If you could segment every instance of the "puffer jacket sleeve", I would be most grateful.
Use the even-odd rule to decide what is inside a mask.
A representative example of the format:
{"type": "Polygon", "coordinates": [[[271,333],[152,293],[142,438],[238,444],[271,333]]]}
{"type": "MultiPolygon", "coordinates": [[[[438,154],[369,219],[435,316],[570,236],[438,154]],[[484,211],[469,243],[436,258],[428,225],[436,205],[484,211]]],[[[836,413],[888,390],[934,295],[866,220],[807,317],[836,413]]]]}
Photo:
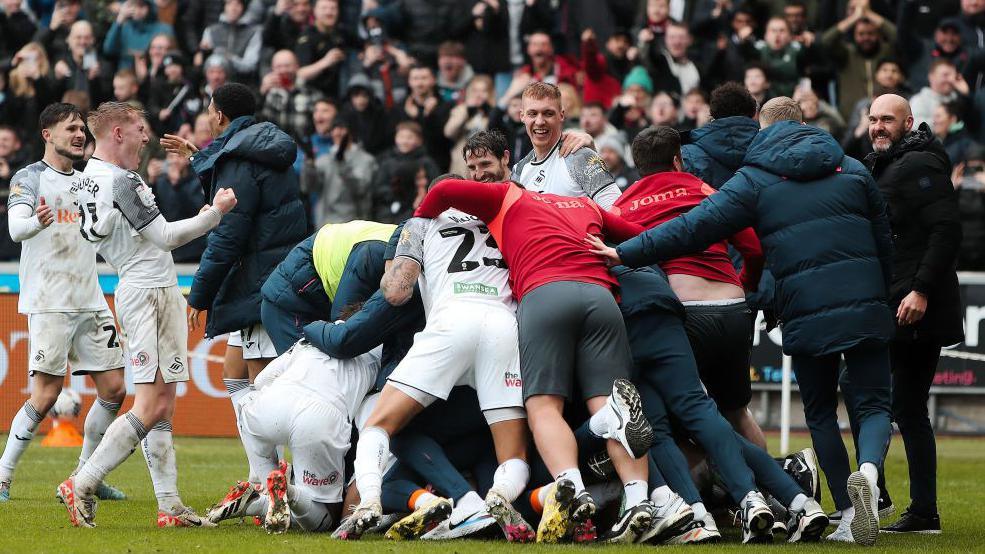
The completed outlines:
{"type": "Polygon", "coordinates": [[[866,171],[861,171],[865,179],[866,193],[869,211],[869,217],[872,223],[873,236],[877,249],[886,289],[887,295],[890,294],[892,279],[892,267],[893,245],[891,228],[884,199],[873,177],[866,171]]]}
{"type": "Polygon", "coordinates": [[[960,247],[962,234],[957,196],[949,176],[945,173],[925,170],[919,175],[914,175],[902,189],[908,197],[906,201],[911,205],[920,207],[917,212],[920,227],[928,231],[927,247],[912,282],[912,290],[926,294],[947,275],[953,272],[960,247]]]}
{"type": "Polygon", "coordinates": [[[423,318],[423,310],[419,291],[415,286],[414,297],[410,302],[398,307],[390,305],[379,290],[369,298],[360,310],[344,322],[335,323],[324,321],[315,321],[304,326],[303,330],[305,338],[321,351],[334,358],[347,359],[366,353],[384,342],[385,338],[402,330],[418,325],[423,318]]]}
{"type": "Polygon", "coordinates": [[[713,243],[723,240],[756,223],[757,188],[741,171],[725,184],[718,193],[709,196],[693,209],[618,246],[617,251],[623,263],[630,267],[640,267],[705,249],[713,243]]]}
{"type": "Polygon", "coordinates": [[[218,226],[208,235],[207,245],[194,279],[187,303],[192,307],[201,310],[210,308],[223,282],[233,266],[247,249],[247,244],[254,225],[260,199],[260,193],[256,178],[251,172],[251,164],[237,160],[228,160],[221,168],[215,182],[229,185],[233,190],[238,202],[231,212],[225,215],[218,226]]]}

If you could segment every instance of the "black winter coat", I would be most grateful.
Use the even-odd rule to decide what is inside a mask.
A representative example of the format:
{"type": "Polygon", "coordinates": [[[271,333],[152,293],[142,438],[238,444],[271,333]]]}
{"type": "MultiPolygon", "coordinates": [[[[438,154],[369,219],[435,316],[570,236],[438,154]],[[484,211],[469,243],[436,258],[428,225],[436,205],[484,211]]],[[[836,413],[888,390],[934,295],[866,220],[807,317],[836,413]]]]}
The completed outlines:
{"type": "Polygon", "coordinates": [[[917,324],[897,328],[896,339],[931,338],[946,346],[964,340],[963,317],[955,268],[962,237],[957,195],[950,179],[951,165],[943,146],[934,136],[929,126],[924,123],[885,153],[873,152],[864,160],[875,178],[888,205],[894,245],[893,271],[890,299],[894,315],[903,298],[913,290],[928,295],[927,312],[917,324]]]}
{"type": "Polygon", "coordinates": [[[243,116],[233,120],[228,128],[211,144],[192,158],[192,168],[199,177],[210,203],[218,188],[233,188],[238,204],[207,237],[207,245],[194,279],[188,301],[190,307],[209,310],[206,331],[208,337],[245,328],[260,321],[261,286],[293,247],[307,236],[307,223],[304,208],[300,199],[298,178],[292,167],[297,155],[297,145],[291,137],[272,123],[258,123],[253,116],[243,116]]]}

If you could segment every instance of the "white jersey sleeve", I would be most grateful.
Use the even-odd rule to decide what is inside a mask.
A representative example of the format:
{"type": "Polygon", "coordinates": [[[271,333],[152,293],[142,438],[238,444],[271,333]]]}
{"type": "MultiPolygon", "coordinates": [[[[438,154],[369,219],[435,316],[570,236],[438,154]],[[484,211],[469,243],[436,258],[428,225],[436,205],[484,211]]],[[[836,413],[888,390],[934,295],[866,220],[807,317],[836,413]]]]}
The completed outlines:
{"type": "Polygon", "coordinates": [[[161,215],[150,189],[137,174],[96,158],[91,158],[87,164],[84,178],[76,190],[79,207],[79,223],[83,237],[96,244],[97,251],[119,273],[121,281],[139,288],[167,287],[178,284],[173,261],[169,252],[164,251],[140,235],[140,231],[161,215]]]}
{"type": "Polygon", "coordinates": [[[533,150],[515,166],[515,178],[526,188],[533,191],[572,197],[589,197],[605,209],[609,210],[622,193],[606,166],[604,160],[592,149],[582,148],[563,158],[560,155],[560,140],[543,160],[537,161],[533,150]]]}
{"type": "Polygon", "coordinates": [[[7,205],[8,210],[16,205],[23,204],[27,205],[34,209],[38,204],[41,174],[48,167],[42,162],[37,162],[21,169],[14,174],[10,181],[10,190],[7,205]]]}

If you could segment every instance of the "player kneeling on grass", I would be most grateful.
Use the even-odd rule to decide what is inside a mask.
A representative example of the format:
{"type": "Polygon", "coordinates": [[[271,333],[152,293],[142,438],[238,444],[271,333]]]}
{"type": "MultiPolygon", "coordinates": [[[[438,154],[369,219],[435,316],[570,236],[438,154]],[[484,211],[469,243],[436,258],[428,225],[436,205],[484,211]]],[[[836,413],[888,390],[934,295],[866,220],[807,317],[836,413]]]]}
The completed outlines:
{"type": "Polygon", "coordinates": [[[95,527],[95,491],[107,474],[125,461],[142,441],[158,504],[158,526],[201,526],[205,522],[181,502],[177,489],[177,472],[170,421],[174,411],[177,383],[188,381],[186,303],[178,288],[175,267],[170,251],[210,231],[236,204],[235,194],[225,188],[216,193],[213,206],[204,206],[197,216],[176,222],[167,222],[157,207],[153,193],[136,173],[142,149],[149,141],[144,113],[125,103],[106,102],[89,114],[88,125],[96,140],[95,152],[86,167],[84,178],[74,186],[82,237],[96,244],[96,250],[119,274],[120,282],[114,299],[132,367],[136,393],[132,409],[109,425],[98,447],[76,474],[60,484],[57,492],[74,526],[95,527]]]}
{"type": "Polygon", "coordinates": [[[373,385],[380,366],[381,348],[348,360],[337,360],[325,354],[306,341],[301,341],[266,367],[255,382],[256,389],[239,400],[241,433],[251,438],[247,452],[251,464],[257,471],[268,474],[265,491],[247,482],[238,482],[222,501],[209,509],[207,519],[214,524],[226,519],[250,516],[263,517],[263,526],[269,533],[284,533],[294,521],[303,530],[311,532],[330,531],[341,513],[344,488],[344,458],[350,446],[351,424],[364,397],[373,385]],[[293,456],[293,484],[289,484],[284,461],[278,467],[269,462],[279,445],[287,445],[293,456]]]}

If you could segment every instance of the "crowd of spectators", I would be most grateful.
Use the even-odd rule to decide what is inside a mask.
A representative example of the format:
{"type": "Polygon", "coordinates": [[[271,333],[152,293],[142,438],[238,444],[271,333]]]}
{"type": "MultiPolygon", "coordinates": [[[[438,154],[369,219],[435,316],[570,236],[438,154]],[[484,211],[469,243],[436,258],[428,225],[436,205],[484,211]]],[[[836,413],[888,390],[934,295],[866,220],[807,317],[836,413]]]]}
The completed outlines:
{"type": "MultiPolygon", "coordinates": [[[[125,0],[1,0],[0,5],[0,188],[4,207],[12,173],[42,155],[36,119],[44,105],[63,99],[85,110],[107,100],[125,101],[144,108],[154,135],[141,169],[168,219],[184,218],[205,200],[185,160],[165,156],[155,138],[167,133],[182,135],[202,147],[212,139],[205,114],[214,88],[232,80],[252,85],[262,106],[259,117],[276,123],[295,138],[299,148],[295,168],[301,178],[312,227],[359,218],[393,223],[407,217],[422,197],[428,181],[447,169],[463,173],[460,149],[465,137],[478,130],[498,128],[508,136],[514,161],[531,149],[521,121],[518,94],[530,80],[544,80],[561,86],[567,126],[588,132],[622,188],[638,178],[626,146],[639,131],[652,124],[671,125],[686,132],[709,123],[708,93],[726,80],[743,83],[760,103],[781,94],[798,100],[807,122],[840,138],[847,154],[861,159],[870,151],[867,112],[872,98],[891,91],[910,98],[917,124],[926,122],[946,147],[954,167],[953,183],[960,191],[965,240],[959,269],[985,270],[985,64],[985,0],[125,0]]],[[[20,249],[1,233],[0,259],[16,259],[20,249]]],[[[174,254],[178,261],[197,261],[203,244],[193,244],[174,254]]]]}

